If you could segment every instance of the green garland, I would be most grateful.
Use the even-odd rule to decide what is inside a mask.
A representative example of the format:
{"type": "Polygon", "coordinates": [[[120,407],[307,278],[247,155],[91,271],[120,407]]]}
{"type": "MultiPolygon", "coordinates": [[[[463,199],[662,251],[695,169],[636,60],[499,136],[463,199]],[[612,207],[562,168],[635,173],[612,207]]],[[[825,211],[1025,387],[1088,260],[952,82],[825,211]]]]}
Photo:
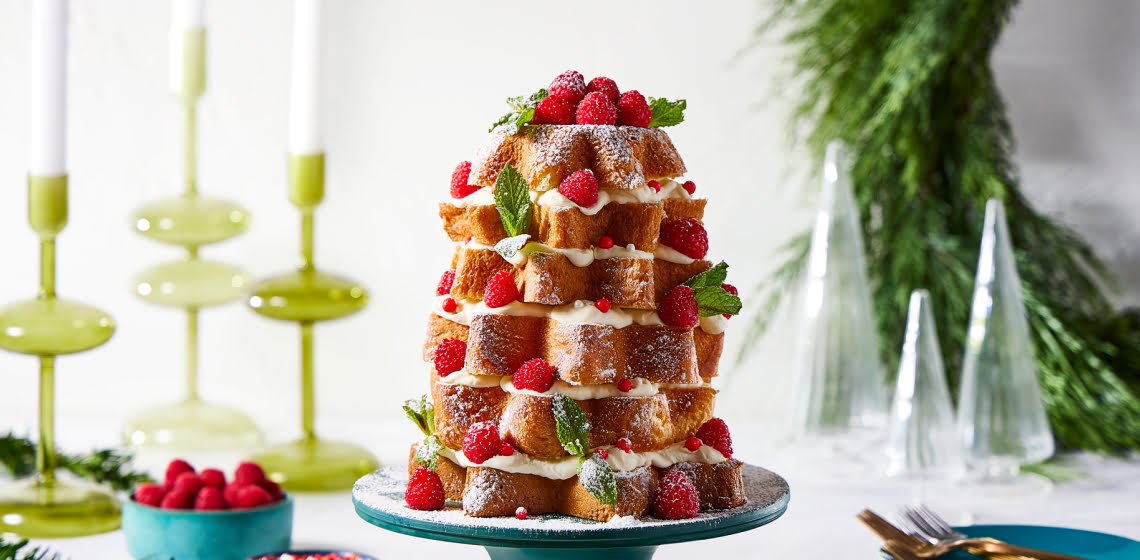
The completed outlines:
{"type": "MultiPolygon", "coordinates": [[[[70,455],[57,452],[57,466],[78,476],[101,484],[105,484],[118,491],[129,491],[140,483],[153,481],[146,473],[130,470],[129,465],[132,455],[111,449],[101,449],[85,455],[70,455]]],[[[30,439],[19,437],[11,433],[0,437],[0,470],[6,471],[14,477],[23,477],[31,475],[35,470],[35,444],[30,439]]]]}
{"type": "Polygon", "coordinates": [[[37,547],[31,547],[28,540],[24,539],[16,540],[9,540],[4,537],[0,537],[0,560],[62,560],[62,556],[50,549],[37,547]]]}
{"type": "MultiPolygon", "coordinates": [[[[776,0],[776,13],[757,28],[757,38],[779,33],[791,50],[794,77],[803,84],[790,129],[810,131],[798,137],[820,161],[827,142],[839,138],[852,147],[855,196],[861,217],[882,356],[892,372],[902,343],[909,292],[922,287],[930,291],[940,322],[938,335],[953,384],[960,370],[986,199],[997,198],[1004,202],[1024,293],[1046,407],[1057,439],[1064,447],[1113,452],[1140,446],[1140,313],[1115,311],[1101,286],[1116,286],[1088,244],[1070,229],[1033,210],[1020,190],[1013,160],[1013,137],[989,59],[1016,0],[776,0]]],[[[788,244],[789,259],[764,286],[767,305],[751,331],[752,339],[763,331],[783,293],[798,278],[810,239],[804,234],[788,244]]]]}

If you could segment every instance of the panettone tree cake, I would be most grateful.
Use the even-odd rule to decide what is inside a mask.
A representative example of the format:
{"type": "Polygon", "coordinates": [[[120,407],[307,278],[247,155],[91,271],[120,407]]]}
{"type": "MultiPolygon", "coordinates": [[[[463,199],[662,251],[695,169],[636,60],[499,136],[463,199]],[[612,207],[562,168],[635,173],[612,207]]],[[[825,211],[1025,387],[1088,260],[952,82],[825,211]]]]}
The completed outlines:
{"type": "Polygon", "coordinates": [[[442,273],[422,355],[431,364],[430,393],[404,407],[426,437],[412,448],[406,502],[415,509],[442,509],[446,499],[462,501],[463,512],[474,517],[557,513],[604,521],[616,516],[690,518],[702,510],[733,508],[745,502],[738,460],[734,460],[727,426],[713,415],[716,392],[713,388],[728,318],[741,309],[735,288],[725,283],[727,264],[705,261],[709,241],[701,221],[706,201],[694,197],[695,183],[683,179],[685,166],[663,127],[681,123],[686,102],[644,97],[636,91],[620,92],[614,81],[600,76],[586,84],[578,72],[568,71],[534,95],[508,99],[513,110],[498,121],[471,162],[460,162],[451,178],[450,197],[439,206],[446,233],[457,245],[449,270],[442,273]]]}

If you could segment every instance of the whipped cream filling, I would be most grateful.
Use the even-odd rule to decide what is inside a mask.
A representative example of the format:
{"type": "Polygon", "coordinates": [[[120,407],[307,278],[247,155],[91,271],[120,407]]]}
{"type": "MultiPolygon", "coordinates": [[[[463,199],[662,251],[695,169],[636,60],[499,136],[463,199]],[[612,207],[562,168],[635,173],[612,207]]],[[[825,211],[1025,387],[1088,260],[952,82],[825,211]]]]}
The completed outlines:
{"type": "Polygon", "coordinates": [[[670,247],[659,244],[654,254],[654,257],[661,260],[673,263],[686,265],[691,264],[697,260],[689,257],[670,247]]]}
{"type": "Polygon", "coordinates": [[[728,319],[722,315],[715,315],[708,317],[701,317],[699,321],[699,328],[709,334],[718,334],[722,333],[726,330],[728,323],[728,319]]]}
{"type": "MultiPolygon", "coordinates": [[[[556,248],[550,247],[544,244],[532,243],[527,246],[529,252],[557,253],[563,255],[575,266],[580,268],[588,266],[598,259],[629,258],[650,260],[654,259],[654,254],[644,251],[637,250],[633,243],[621,248],[617,246],[606,249],[595,247],[588,249],[556,248]]],[[[502,257],[513,265],[518,266],[526,262],[528,254],[522,251],[518,251],[511,257],[502,257]]],[[[464,249],[475,250],[495,250],[493,246],[488,246],[472,240],[461,244],[464,249]]]]}
{"type": "MultiPolygon", "coordinates": [[[[445,448],[440,451],[441,455],[464,467],[489,467],[508,472],[536,475],[551,479],[562,480],[574,477],[577,473],[578,457],[572,456],[553,458],[537,458],[518,451],[508,456],[499,455],[488,459],[481,464],[475,464],[464,456],[461,451],[445,448]]],[[[661,468],[666,468],[681,462],[689,462],[711,464],[718,464],[728,460],[725,456],[711,446],[703,445],[696,451],[688,451],[684,446],[684,442],[679,442],[660,450],[644,452],[625,452],[613,446],[602,447],[607,451],[607,461],[613,470],[619,472],[626,472],[650,465],[661,468]]]]}
{"type": "MultiPolygon", "coordinates": [[[[529,191],[531,201],[539,206],[560,207],[577,207],[584,215],[595,215],[609,203],[652,203],[672,199],[690,200],[694,198],[678,182],[671,179],[663,179],[659,181],[661,188],[657,191],[647,185],[633,189],[600,189],[598,200],[593,206],[581,207],[560,193],[556,188],[543,192],[529,191]]],[[[483,187],[467,196],[459,199],[449,198],[446,203],[459,208],[475,206],[495,206],[493,187],[483,187]]]]}
{"type": "Polygon", "coordinates": [[[645,310],[613,308],[604,313],[596,308],[593,301],[579,300],[571,304],[559,306],[550,306],[532,303],[512,302],[504,306],[493,308],[486,305],[484,301],[472,302],[456,300],[457,308],[453,314],[443,310],[443,303],[449,296],[437,296],[432,310],[436,315],[460,324],[469,326],[473,316],[487,314],[538,317],[548,317],[562,323],[572,323],[606,325],[619,329],[633,324],[659,326],[664,325],[654,310],[645,310]]]}
{"type": "Polygon", "coordinates": [[[618,397],[644,397],[655,396],[664,390],[675,389],[711,388],[711,384],[707,382],[690,384],[682,383],[658,383],[639,378],[630,379],[632,385],[629,391],[622,392],[615,383],[584,385],[569,383],[562,380],[556,380],[551,388],[544,392],[518,388],[513,385],[512,376],[478,375],[472,374],[463,369],[445,376],[437,377],[437,383],[454,386],[459,385],[478,388],[500,387],[504,392],[541,397],[551,397],[555,395],[563,395],[579,401],[618,397]]]}

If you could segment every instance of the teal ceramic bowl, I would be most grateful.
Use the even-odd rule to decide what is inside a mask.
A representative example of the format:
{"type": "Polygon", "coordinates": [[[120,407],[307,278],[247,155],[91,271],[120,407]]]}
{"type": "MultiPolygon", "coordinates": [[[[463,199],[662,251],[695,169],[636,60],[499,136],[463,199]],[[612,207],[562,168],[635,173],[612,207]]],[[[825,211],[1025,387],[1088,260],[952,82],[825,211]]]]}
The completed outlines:
{"type": "Polygon", "coordinates": [[[257,508],[211,512],[198,512],[187,510],[166,510],[140,504],[131,499],[124,501],[122,513],[122,525],[130,555],[138,560],[241,560],[275,551],[285,550],[290,547],[293,521],[293,498],[287,495],[284,500],[271,505],[257,508]]]}

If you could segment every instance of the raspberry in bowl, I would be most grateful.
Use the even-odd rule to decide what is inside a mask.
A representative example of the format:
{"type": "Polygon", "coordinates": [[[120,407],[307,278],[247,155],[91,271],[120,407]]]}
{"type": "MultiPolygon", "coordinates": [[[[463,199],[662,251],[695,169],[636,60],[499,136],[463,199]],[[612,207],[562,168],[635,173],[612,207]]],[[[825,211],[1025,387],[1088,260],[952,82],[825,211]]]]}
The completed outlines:
{"type": "Polygon", "coordinates": [[[275,483],[266,478],[260,466],[254,463],[241,463],[229,479],[218,469],[196,470],[186,461],[176,459],[169,464],[162,484],[140,484],[123,504],[122,523],[129,553],[135,558],[176,558],[180,560],[240,560],[290,548],[293,516],[293,500],[275,483]]]}

